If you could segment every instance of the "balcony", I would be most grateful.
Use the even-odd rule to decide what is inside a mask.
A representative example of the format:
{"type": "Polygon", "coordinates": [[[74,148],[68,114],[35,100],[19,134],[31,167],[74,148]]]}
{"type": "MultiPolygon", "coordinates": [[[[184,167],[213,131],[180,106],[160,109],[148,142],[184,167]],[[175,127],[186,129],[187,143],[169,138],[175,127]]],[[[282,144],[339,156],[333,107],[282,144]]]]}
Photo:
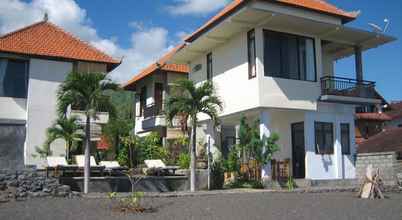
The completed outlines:
{"type": "MultiPolygon", "coordinates": [[[[146,130],[151,129],[157,127],[164,127],[168,126],[168,122],[162,109],[162,105],[154,104],[150,104],[144,108],[143,115],[143,116],[141,124],[142,124],[142,129],[146,130]]],[[[172,124],[174,128],[180,127],[180,119],[177,117],[175,117],[172,124]]]]}
{"type": "Polygon", "coordinates": [[[320,100],[330,102],[337,102],[355,104],[378,104],[381,102],[376,95],[375,86],[375,82],[369,81],[358,81],[354,79],[339,77],[330,76],[326,76],[321,78],[321,95],[320,100]]]}

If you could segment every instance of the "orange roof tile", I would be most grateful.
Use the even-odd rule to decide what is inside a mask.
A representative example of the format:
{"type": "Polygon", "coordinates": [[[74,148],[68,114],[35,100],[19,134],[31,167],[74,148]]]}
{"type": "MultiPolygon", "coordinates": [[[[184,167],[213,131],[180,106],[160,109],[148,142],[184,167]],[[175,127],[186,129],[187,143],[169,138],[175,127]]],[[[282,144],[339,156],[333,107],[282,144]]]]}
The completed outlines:
{"type": "Polygon", "coordinates": [[[189,70],[189,69],[188,65],[182,64],[173,64],[167,63],[168,59],[171,58],[174,53],[184,47],[185,44],[181,44],[176,47],[163,56],[156,62],[150,65],[141,71],[133,77],[133,78],[123,85],[123,88],[127,89],[134,86],[135,83],[149,75],[153,74],[156,70],[162,70],[180,73],[187,74],[188,74],[189,70]]]}
{"type": "Polygon", "coordinates": [[[46,21],[42,21],[23,28],[7,34],[0,37],[0,52],[14,53],[35,56],[39,56],[86,61],[105,63],[115,68],[120,62],[107,55],[89,44],[80,40],[52,23],[46,21]]]}
{"type": "MultiPolygon", "coordinates": [[[[289,6],[302,8],[319,12],[339,17],[343,19],[343,21],[349,21],[353,20],[357,17],[357,13],[349,12],[344,11],[329,3],[324,0],[275,0],[277,1],[271,0],[258,0],[261,1],[268,1],[283,4],[285,4],[289,6]]],[[[202,26],[186,38],[185,39],[186,42],[191,42],[195,40],[201,34],[207,30],[212,27],[225,18],[240,9],[240,8],[251,0],[234,0],[229,4],[217,14],[208,21],[202,26]]]]}
{"type": "Polygon", "coordinates": [[[385,113],[375,113],[377,112],[371,113],[372,112],[368,113],[356,113],[356,119],[361,120],[367,120],[384,121],[390,121],[392,119],[389,115],[384,112],[385,113]]]}

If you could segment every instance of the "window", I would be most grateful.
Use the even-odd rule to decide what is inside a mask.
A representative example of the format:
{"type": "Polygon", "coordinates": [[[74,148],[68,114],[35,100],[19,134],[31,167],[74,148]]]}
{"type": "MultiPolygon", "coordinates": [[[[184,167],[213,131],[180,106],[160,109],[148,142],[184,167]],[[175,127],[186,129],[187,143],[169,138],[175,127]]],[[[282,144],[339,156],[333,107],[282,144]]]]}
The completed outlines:
{"type": "Polygon", "coordinates": [[[265,76],[268,76],[307,81],[316,81],[316,66],[315,53],[314,40],[311,38],[288,34],[265,30],[264,33],[264,62],[265,76]]]}
{"type": "Polygon", "coordinates": [[[349,124],[345,123],[342,123],[341,126],[341,140],[342,150],[342,154],[347,155],[351,154],[350,153],[350,129],[349,124]]]}
{"type": "Polygon", "coordinates": [[[249,75],[249,79],[256,77],[256,57],[255,38],[255,32],[256,31],[252,30],[248,32],[247,36],[248,40],[247,45],[248,43],[248,65],[249,75]]]}
{"type": "Polygon", "coordinates": [[[23,60],[14,60],[0,59],[0,97],[27,98],[28,80],[28,62],[23,60]]]}
{"type": "Polygon", "coordinates": [[[140,95],[140,109],[139,116],[143,116],[146,105],[147,91],[146,87],[145,86],[141,88],[140,95]]]}
{"type": "Polygon", "coordinates": [[[207,56],[207,80],[211,80],[213,75],[213,68],[212,57],[212,53],[208,53],[207,56]]]}
{"type": "Polygon", "coordinates": [[[316,150],[316,154],[333,154],[333,128],[333,124],[332,123],[320,122],[315,122],[315,132],[316,150]]]}

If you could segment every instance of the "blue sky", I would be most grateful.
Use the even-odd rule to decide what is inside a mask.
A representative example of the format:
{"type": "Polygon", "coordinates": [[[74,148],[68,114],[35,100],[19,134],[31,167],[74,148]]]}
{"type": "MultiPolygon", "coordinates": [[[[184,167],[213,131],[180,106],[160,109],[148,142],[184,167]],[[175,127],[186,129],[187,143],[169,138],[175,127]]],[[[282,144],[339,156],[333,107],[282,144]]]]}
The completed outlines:
{"type": "MultiPolygon", "coordinates": [[[[51,21],[57,24],[110,53],[116,57],[124,56],[125,63],[114,74],[118,80],[123,81],[129,78],[142,68],[167,51],[180,41],[180,37],[196,29],[217,12],[229,0],[127,0],[111,1],[86,0],[0,0],[0,34],[42,18],[44,10],[48,12],[51,21]],[[19,15],[24,12],[24,16],[19,15]]],[[[370,30],[367,23],[371,22],[383,26],[383,21],[385,17],[391,21],[387,34],[394,36],[401,39],[387,45],[365,52],[363,58],[365,79],[376,81],[378,90],[388,100],[402,100],[402,0],[386,1],[354,0],[352,1],[330,0],[328,1],[346,10],[361,10],[360,18],[347,25],[370,30]]],[[[340,76],[354,77],[354,62],[353,58],[337,61],[336,68],[336,73],[340,76]]]]}

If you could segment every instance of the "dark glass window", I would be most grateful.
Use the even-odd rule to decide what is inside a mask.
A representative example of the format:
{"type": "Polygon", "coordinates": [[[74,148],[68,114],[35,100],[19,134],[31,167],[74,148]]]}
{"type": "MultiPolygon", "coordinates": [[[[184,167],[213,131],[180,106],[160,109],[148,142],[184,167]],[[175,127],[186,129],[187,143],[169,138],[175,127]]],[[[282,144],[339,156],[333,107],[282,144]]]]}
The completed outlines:
{"type": "Polygon", "coordinates": [[[256,57],[255,38],[255,32],[256,31],[252,30],[247,33],[248,40],[248,63],[249,75],[249,79],[256,77],[256,57]]]}
{"type": "Polygon", "coordinates": [[[213,66],[212,53],[208,53],[207,56],[207,80],[211,80],[213,75],[213,66]]]}
{"type": "Polygon", "coordinates": [[[316,81],[316,68],[315,53],[314,40],[311,38],[289,34],[265,30],[264,33],[264,63],[265,75],[268,76],[284,78],[290,79],[312,81],[316,81]]]}
{"type": "Polygon", "coordinates": [[[342,150],[342,154],[347,155],[351,154],[350,153],[350,131],[349,124],[345,123],[342,123],[341,126],[341,140],[342,150]]]}
{"type": "Polygon", "coordinates": [[[333,124],[332,123],[320,122],[315,122],[315,130],[316,154],[333,154],[334,150],[333,124]]]}
{"type": "Polygon", "coordinates": [[[28,61],[20,60],[14,60],[0,59],[0,97],[27,98],[28,82],[28,61]]]}

